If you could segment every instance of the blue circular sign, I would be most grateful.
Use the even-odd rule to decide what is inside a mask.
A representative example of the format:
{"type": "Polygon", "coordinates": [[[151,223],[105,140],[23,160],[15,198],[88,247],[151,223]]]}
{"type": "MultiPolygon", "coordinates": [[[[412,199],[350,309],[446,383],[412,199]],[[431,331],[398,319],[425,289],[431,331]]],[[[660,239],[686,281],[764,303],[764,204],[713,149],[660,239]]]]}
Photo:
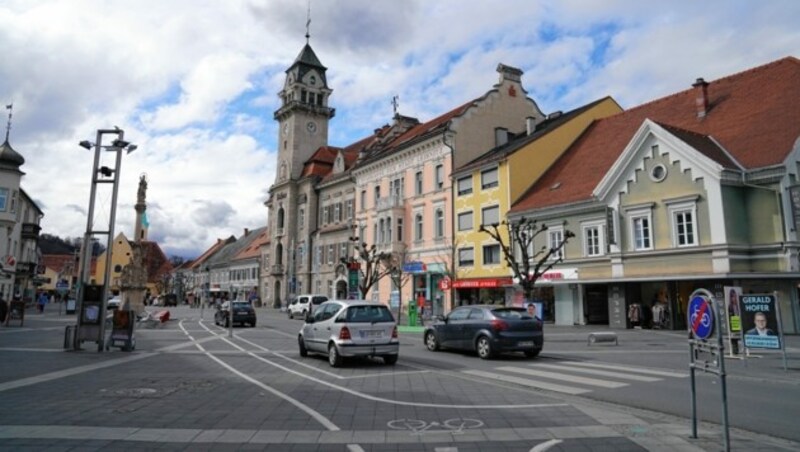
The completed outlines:
{"type": "Polygon", "coordinates": [[[710,337],[714,329],[714,321],[713,304],[705,296],[697,295],[690,300],[688,308],[688,321],[690,329],[695,337],[701,339],[706,339],[710,337]]]}

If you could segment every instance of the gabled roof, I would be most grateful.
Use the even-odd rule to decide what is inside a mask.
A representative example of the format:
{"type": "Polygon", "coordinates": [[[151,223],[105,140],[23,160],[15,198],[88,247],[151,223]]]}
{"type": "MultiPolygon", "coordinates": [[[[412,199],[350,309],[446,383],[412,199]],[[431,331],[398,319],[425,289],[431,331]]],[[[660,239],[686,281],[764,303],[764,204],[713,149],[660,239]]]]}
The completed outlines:
{"type": "Polygon", "coordinates": [[[249,234],[258,234],[255,238],[237,254],[233,257],[232,261],[242,260],[260,257],[260,249],[262,245],[270,242],[270,236],[267,227],[260,228],[260,232],[253,231],[249,234]]]}
{"type": "Polygon", "coordinates": [[[77,256],[73,254],[48,254],[46,255],[42,255],[42,264],[47,268],[57,272],[62,272],[69,262],[72,264],[73,274],[77,275],[78,266],[76,260],[77,256]]]}
{"type": "Polygon", "coordinates": [[[172,265],[160,247],[156,242],[148,241],[141,241],[142,254],[144,265],[147,271],[148,278],[148,282],[155,282],[160,281],[163,275],[172,272],[173,268],[172,265]]]}
{"type": "Polygon", "coordinates": [[[212,256],[222,248],[229,243],[236,240],[234,236],[230,236],[229,238],[225,239],[217,239],[217,242],[208,249],[199,257],[193,261],[190,268],[193,270],[199,270],[202,264],[204,263],[212,256]]]}
{"type": "Polygon", "coordinates": [[[594,122],[512,208],[510,213],[590,200],[594,189],[615,162],[646,118],[658,123],[682,140],[727,168],[737,168],[736,162],[746,170],[781,164],[789,154],[800,134],[800,61],[792,56],[711,82],[707,87],[708,109],[705,117],[697,117],[697,91],[693,88],[656,100],[594,122]]]}
{"type": "Polygon", "coordinates": [[[261,228],[250,230],[237,239],[229,243],[208,259],[207,264],[210,267],[225,265],[229,262],[233,260],[238,253],[249,246],[266,228],[266,226],[261,228]]]}
{"type": "Polygon", "coordinates": [[[499,161],[514,153],[528,144],[558,128],[558,127],[584,112],[599,104],[607,99],[613,99],[609,96],[608,96],[572,110],[566,113],[551,117],[547,117],[544,121],[537,124],[534,131],[529,135],[523,133],[513,137],[505,144],[494,148],[453,171],[452,175],[455,176],[485,165],[489,163],[499,161]]]}

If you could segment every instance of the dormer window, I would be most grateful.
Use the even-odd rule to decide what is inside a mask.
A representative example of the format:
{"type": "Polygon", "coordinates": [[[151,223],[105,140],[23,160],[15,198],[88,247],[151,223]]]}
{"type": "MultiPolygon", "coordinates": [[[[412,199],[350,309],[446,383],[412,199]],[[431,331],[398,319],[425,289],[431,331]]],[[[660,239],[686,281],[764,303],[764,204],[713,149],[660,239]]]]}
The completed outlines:
{"type": "Polygon", "coordinates": [[[312,87],[313,86],[316,84],[316,77],[313,75],[311,75],[309,79],[309,83],[312,87]]]}

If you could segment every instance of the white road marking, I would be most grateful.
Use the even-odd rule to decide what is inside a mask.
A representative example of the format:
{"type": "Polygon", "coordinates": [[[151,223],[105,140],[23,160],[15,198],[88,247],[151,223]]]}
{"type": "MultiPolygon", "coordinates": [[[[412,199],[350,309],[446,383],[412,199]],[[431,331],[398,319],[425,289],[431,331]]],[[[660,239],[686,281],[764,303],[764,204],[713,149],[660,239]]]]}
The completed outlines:
{"type": "Polygon", "coordinates": [[[524,378],[505,375],[489,372],[474,370],[464,370],[462,373],[505,382],[513,383],[525,386],[576,395],[589,392],[591,390],[574,387],[561,385],[528,379],[524,378]]]}
{"type": "MultiPolygon", "coordinates": [[[[535,404],[505,405],[457,405],[426,403],[412,402],[393,400],[362,393],[309,375],[307,375],[252,353],[251,354],[254,358],[268,364],[301,377],[355,396],[361,398],[373,401],[396,405],[422,407],[442,408],[465,409],[516,409],[537,408],[569,406],[565,403],[535,404]]],[[[246,343],[262,350],[268,351],[268,349],[245,339],[239,337],[238,340],[246,343]]],[[[223,338],[223,340],[240,349],[245,350],[227,339],[223,338]]]]}
{"type": "Polygon", "coordinates": [[[684,378],[689,376],[688,373],[683,373],[648,369],[614,364],[602,364],[583,362],[570,362],[571,365],[614,370],[625,370],[644,374],[661,376],[679,378],[684,378]]]}
{"type": "Polygon", "coordinates": [[[559,439],[551,439],[532,448],[529,452],[543,452],[549,449],[553,446],[562,443],[563,441],[559,439]]]}
{"type": "Polygon", "coordinates": [[[560,381],[564,381],[598,387],[607,388],[619,388],[629,385],[626,383],[590,378],[587,377],[575,376],[563,373],[541,371],[533,369],[506,366],[495,368],[500,371],[509,372],[538,377],[549,378],[560,381]]]}
{"type": "Polygon", "coordinates": [[[590,374],[595,375],[644,382],[651,382],[662,381],[662,378],[651,377],[608,371],[585,368],[581,368],[570,365],[570,361],[563,364],[565,365],[547,364],[539,363],[530,365],[533,367],[538,368],[543,368],[590,374]]]}

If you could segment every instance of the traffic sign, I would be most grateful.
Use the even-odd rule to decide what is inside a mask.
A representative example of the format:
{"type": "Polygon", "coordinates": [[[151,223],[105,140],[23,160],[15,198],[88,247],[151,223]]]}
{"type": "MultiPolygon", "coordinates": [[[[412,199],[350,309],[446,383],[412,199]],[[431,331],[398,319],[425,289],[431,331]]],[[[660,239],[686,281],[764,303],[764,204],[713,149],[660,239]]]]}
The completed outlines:
{"type": "Polygon", "coordinates": [[[688,322],[693,335],[699,339],[708,339],[712,334],[714,330],[714,318],[713,305],[708,298],[702,295],[695,295],[690,301],[688,309],[688,322]]]}
{"type": "Polygon", "coordinates": [[[445,291],[450,290],[451,286],[451,282],[449,278],[445,277],[440,280],[438,285],[440,290],[445,291]]]}

